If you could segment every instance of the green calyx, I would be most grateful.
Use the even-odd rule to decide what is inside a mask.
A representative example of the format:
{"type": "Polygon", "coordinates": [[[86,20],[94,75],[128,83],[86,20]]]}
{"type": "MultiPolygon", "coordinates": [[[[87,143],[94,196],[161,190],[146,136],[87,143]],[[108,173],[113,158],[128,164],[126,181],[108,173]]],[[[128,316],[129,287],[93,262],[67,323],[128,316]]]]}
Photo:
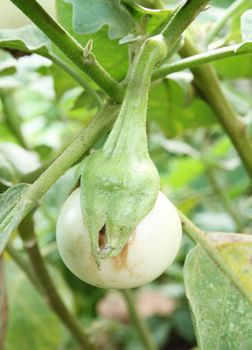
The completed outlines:
{"type": "Polygon", "coordinates": [[[145,41],[133,63],[125,96],[119,115],[103,148],[87,157],[84,162],[83,173],[81,180],[81,204],[85,223],[89,233],[92,251],[98,265],[101,258],[107,258],[117,256],[121,251],[137,225],[149,212],[153,207],[159,191],[159,175],[149,155],[147,147],[146,124],[147,102],[151,76],[156,64],[165,58],[167,51],[166,45],[162,36],[156,36],[145,41]]]}

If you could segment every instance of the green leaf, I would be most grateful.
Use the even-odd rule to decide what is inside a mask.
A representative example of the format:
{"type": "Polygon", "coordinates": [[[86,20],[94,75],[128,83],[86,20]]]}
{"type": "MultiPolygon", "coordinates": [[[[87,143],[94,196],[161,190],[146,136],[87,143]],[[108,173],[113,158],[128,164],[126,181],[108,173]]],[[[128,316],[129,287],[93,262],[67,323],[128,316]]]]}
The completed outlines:
{"type": "Polygon", "coordinates": [[[218,72],[222,79],[230,79],[247,78],[251,78],[252,76],[252,63],[251,56],[250,54],[248,55],[244,55],[233,57],[222,59],[224,60],[217,61],[213,63],[218,72]]]}
{"type": "Polygon", "coordinates": [[[222,255],[224,259],[236,274],[237,277],[249,293],[252,293],[252,268],[251,264],[252,246],[252,238],[250,235],[240,234],[226,234],[224,235],[214,234],[213,237],[218,246],[218,248],[222,255]]]}
{"type": "Polygon", "coordinates": [[[29,202],[23,196],[29,188],[29,184],[18,184],[18,185],[11,187],[6,191],[0,195],[0,255],[5,247],[11,234],[21,221],[25,215],[29,202]]]}
{"type": "Polygon", "coordinates": [[[53,78],[54,89],[57,99],[58,100],[59,100],[67,93],[73,89],[77,88],[79,87],[77,82],[68,74],[64,71],[58,66],[54,64],[50,67],[50,72],[53,78]]]}
{"type": "Polygon", "coordinates": [[[240,52],[248,52],[248,51],[252,53],[252,42],[250,41],[246,41],[242,43],[238,46],[237,51],[240,52]]]}
{"type": "Polygon", "coordinates": [[[9,311],[8,330],[6,340],[6,350],[12,350],[16,349],[23,350],[53,350],[61,348],[62,332],[63,334],[58,318],[50,309],[43,298],[38,293],[27,279],[23,272],[11,262],[6,263],[6,271],[8,291],[9,307],[9,311]]]}
{"type": "Polygon", "coordinates": [[[252,54],[252,42],[250,41],[244,41],[238,46],[237,51],[238,52],[246,52],[249,54],[245,55],[244,55],[226,58],[219,61],[213,62],[214,65],[221,77],[225,79],[235,79],[243,77],[247,78],[251,78],[252,76],[252,63],[250,51],[252,54]]]}
{"type": "Polygon", "coordinates": [[[99,31],[102,27],[107,25],[109,28],[108,34],[111,39],[114,39],[122,37],[128,34],[132,29],[134,25],[134,22],[127,10],[122,6],[118,0],[94,0],[90,1],[76,0],[64,0],[64,1],[73,5],[73,27],[74,31],[78,34],[90,34],[99,31]]]}
{"type": "MultiPolygon", "coordinates": [[[[112,76],[116,79],[119,80],[123,79],[127,71],[128,63],[128,51],[126,46],[124,45],[119,46],[117,40],[109,40],[106,27],[103,27],[99,32],[87,35],[80,35],[75,32],[73,28],[72,20],[73,14],[73,6],[69,3],[67,3],[62,0],[56,0],[57,12],[58,16],[58,20],[65,29],[82,44],[83,47],[85,47],[89,40],[93,40],[93,52],[97,58],[104,68],[109,71],[112,76]]],[[[85,1],[86,5],[90,1],[85,1]]]]}
{"type": "Polygon", "coordinates": [[[164,133],[169,137],[173,137],[182,133],[187,130],[196,128],[202,126],[209,126],[215,124],[215,117],[214,113],[208,105],[202,100],[194,98],[190,104],[187,102],[188,96],[186,95],[190,95],[189,84],[184,81],[183,83],[186,83],[185,87],[182,86],[180,80],[170,79],[166,79],[159,83],[153,84],[150,93],[148,115],[150,119],[158,123],[164,133]]]}
{"type": "MultiPolygon", "coordinates": [[[[189,300],[194,319],[194,322],[199,349],[210,350],[252,350],[252,307],[241,292],[234,286],[230,280],[217,266],[199,244],[187,255],[184,271],[186,293],[189,300]]],[[[236,274],[238,280],[242,283],[249,293],[252,293],[252,270],[251,266],[252,244],[252,237],[247,235],[227,234],[216,234],[211,236],[215,241],[224,259],[236,274]]]]}
{"type": "Polygon", "coordinates": [[[238,42],[242,41],[241,24],[241,15],[252,8],[252,0],[246,0],[245,2],[244,0],[242,6],[239,6],[239,9],[234,13],[232,18],[229,19],[229,23],[232,23],[226,32],[227,37],[226,40],[226,41],[231,42],[238,42]]]}
{"type": "Polygon", "coordinates": [[[51,49],[51,44],[49,40],[37,27],[30,25],[15,29],[0,29],[0,47],[13,49],[22,51],[35,53],[39,54],[43,56],[48,56],[48,54],[51,49]]]}
{"type": "Polygon", "coordinates": [[[243,13],[241,17],[241,31],[242,39],[245,41],[252,41],[252,9],[250,9],[243,13]]]}
{"type": "MultiPolygon", "coordinates": [[[[225,79],[235,79],[244,77],[245,78],[252,78],[252,63],[251,56],[249,53],[248,55],[244,55],[227,58],[217,61],[213,63],[221,77],[225,79]]],[[[252,10],[248,10],[240,17],[241,13],[238,17],[236,15],[233,25],[233,30],[229,36],[228,41],[232,43],[236,40],[237,41],[243,41],[236,50],[239,52],[252,52],[252,30],[251,28],[252,22],[250,18],[252,13],[252,10]]],[[[252,2],[250,2],[250,7],[252,6],[252,2]]],[[[248,4],[245,5],[248,7],[248,4]]]]}

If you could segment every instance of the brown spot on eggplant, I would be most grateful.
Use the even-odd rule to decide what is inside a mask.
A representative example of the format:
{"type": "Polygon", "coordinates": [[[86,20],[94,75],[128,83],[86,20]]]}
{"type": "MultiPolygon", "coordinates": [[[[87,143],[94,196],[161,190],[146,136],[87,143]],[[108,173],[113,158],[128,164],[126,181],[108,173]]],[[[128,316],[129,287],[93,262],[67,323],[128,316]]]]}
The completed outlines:
{"type": "Polygon", "coordinates": [[[117,271],[118,270],[128,269],[128,265],[127,262],[129,246],[134,242],[136,232],[134,231],[125,245],[119,255],[116,256],[112,258],[114,267],[117,271]]]}

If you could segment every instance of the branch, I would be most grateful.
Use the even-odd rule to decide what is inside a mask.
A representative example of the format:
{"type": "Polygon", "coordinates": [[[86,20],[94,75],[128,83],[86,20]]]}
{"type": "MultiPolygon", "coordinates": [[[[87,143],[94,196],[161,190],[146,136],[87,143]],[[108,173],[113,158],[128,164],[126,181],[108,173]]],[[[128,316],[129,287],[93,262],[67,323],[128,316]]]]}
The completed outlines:
{"type": "Polygon", "coordinates": [[[23,218],[34,208],[39,200],[65,171],[75,163],[95,142],[99,137],[109,129],[116,116],[118,109],[118,105],[107,105],[98,114],[80,134],[47,169],[39,177],[30,187],[28,191],[24,194],[27,202],[26,210],[23,214],[23,218]]]}
{"type": "Polygon", "coordinates": [[[118,105],[107,105],[97,116],[93,118],[89,124],[82,132],[66,149],[31,186],[29,191],[28,198],[35,204],[48,190],[55,181],[70,167],[95,143],[99,137],[109,129],[115,119],[116,115],[118,111],[118,105]]]}
{"type": "MultiPolygon", "coordinates": [[[[61,51],[77,66],[88,75],[116,102],[122,102],[124,91],[123,87],[112,78],[107,71],[106,72],[97,61],[91,51],[85,58],[84,51],[85,49],[57,22],[44,10],[36,0],[11,0],[16,6],[36,24],[61,51]]],[[[172,53],[172,49],[184,31],[198,14],[205,6],[209,0],[187,0],[186,2],[182,1],[180,5],[169,22],[162,32],[168,44],[168,54],[172,53]]]]}
{"type": "Polygon", "coordinates": [[[19,232],[22,239],[27,252],[31,263],[34,270],[35,274],[41,285],[48,302],[51,307],[74,337],[85,349],[90,350],[95,350],[95,346],[91,343],[88,335],[81,326],[75,317],[69,312],[64,303],[60,297],[53,283],[40,252],[37,242],[37,240],[34,232],[34,228],[31,216],[28,216],[21,224],[19,227],[19,232]]]}
{"type": "Polygon", "coordinates": [[[208,46],[217,35],[228,21],[232,18],[233,14],[237,11],[245,4],[247,0],[238,0],[231,4],[225,12],[224,16],[218,21],[217,20],[207,36],[205,42],[208,46]]]}
{"type": "Polygon", "coordinates": [[[195,225],[181,212],[179,213],[182,223],[183,228],[189,237],[196,243],[201,245],[202,247],[210,257],[217,265],[220,269],[232,282],[240,291],[246,298],[252,306],[252,297],[251,293],[247,291],[247,290],[237,277],[236,275],[226,262],[224,261],[222,256],[215,244],[204,231],[203,231],[195,225]]]}
{"type": "Polygon", "coordinates": [[[153,76],[153,80],[165,77],[169,74],[183,70],[193,68],[198,66],[204,64],[214,61],[223,59],[228,57],[232,57],[240,55],[252,53],[252,48],[244,48],[240,49],[242,44],[233,45],[226,47],[220,48],[215,50],[207,51],[203,53],[199,53],[195,55],[185,58],[175,62],[169,63],[163,65],[154,72],[153,76]]]}
{"type": "MultiPolygon", "coordinates": [[[[96,115],[88,125],[80,134],[65,150],[39,177],[32,185],[26,185],[24,190],[19,198],[14,200],[14,206],[8,208],[7,214],[0,224],[2,232],[0,232],[1,243],[0,248],[1,253],[11,233],[21,222],[25,217],[38,203],[40,199],[49,189],[63,173],[80,159],[84,154],[98,139],[102,134],[109,130],[118,112],[118,105],[110,105],[108,104],[96,115]]],[[[7,191],[3,196],[8,196],[7,191]]]]}
{"type": "MultiPolygon", "coordinates": [[[[225,131],[229,136],[241,159],[248,174],[252,181],[252,141],[246,129],[245,125],[241,119],[237,114],[234,108],[229,102],[222,89],[218,77],[214,68],[209,64],[193,68],[192,69],[194,76],[194,82],[197,88],[214,110],[219,121],[225,131]]],[[[198,50],[187,38],[184,45],[180,51],[182,58],[199,54],[198,50]]]]}
{"type": "Polygon", "coordinates": [[[115,102],[121,102],[123,95],[123,89],[109,74],[99,63],[91,51],[86,57],[84,54],[84,49],[61,25],[50,16],[36,0],[11,0],[30,20],[34,22],[62,52],[77,66],[94,80],[100,88],[101,87],[115,102]]]}
{"type": "Polygon", "coordinates": [[[157,348],[151,335],[151,332],[146,323],[140,316],[137,311],[133,295],[131,291],[132,290],[121,290],[121,294],[122,293],[127,304],[129,313],[130,313],[131,319],[134,325],[136,330],[138,333],[143,345],[146,350],[157,350],[157,348]]]}
{"type": "Polygon", "coordinates": [[[175,11],[174,14],[168,23],[162,31],[164,38],[165,36],[170,52],[174,46],[177,42],[183,33],[191,23],[197,16],[206,6],[209,0],[182,0],[175,11]]]}

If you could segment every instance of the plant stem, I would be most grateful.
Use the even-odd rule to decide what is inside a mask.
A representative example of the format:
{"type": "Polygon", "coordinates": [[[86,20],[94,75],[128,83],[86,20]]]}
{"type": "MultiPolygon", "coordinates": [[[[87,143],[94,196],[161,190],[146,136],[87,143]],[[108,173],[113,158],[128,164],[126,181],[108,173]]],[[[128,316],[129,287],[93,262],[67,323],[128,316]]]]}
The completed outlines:
{"type": "Polygon", "coordinates": [[[182,0],[175,11],[173,16],[162,31],[162,33],[166,40],[168,47],[169,53],[172,49],[185,30],[202,10],[203,11],[209,0],[190,0],[184,1],[182,0]]]}
{"type": "Polygon", "coordinates": [[[191,56],[180,60],[175,62],[165,64],[160,67],[156,69],[153,75],[153,80],[157,79],[162,78],[171,73],[177,72],[182,70],[196,67],[200,65],[214,61],[223,59],[229,57],[252,53],[252,45],[244,48],[245,49],[238,50],[241,46],[241,44],[232,45],[227,47],[220,48],[215,50],[208,51],[191,56]]]}
{"type": "Polygon", "coordinates": [[[218,21],[217,20],[208,34],[205,41],[207,46],[208,46],[217,35],[228,21],[232,18],[233,14],[237,11],[245,4],[247,0],[238,0],[232,3],[225,12],[224,16],[218,21]]]}
{"type": "Polygon", "coordinates": [[[85,49],[55,20],[50,16],[36,0],[11,0],[29,19],[33,21],[63,53],[77,66],[94,80],[100,88],[101,87],[115,102],[121,102],[123,95],[123,89],[98,62],[92,52],[85,53],[85,49]]]}
{"type": "Polygon", "coordinates": [[[145,349],[148,350],[157,350],[157,348],[151,335],[150,329],[148,327],[146,323],[140,316],[137,311],[133,295],[131,290],[120,290],[123,295],[127,304],[129,313],[130,313],[131,319],[140,338],[145,349]]]}
{"type": "Polygon", "coordinates": [[[31,186],[29,192],[28,197],[33,203],[32,208],[38,200],[43,196],[55,181],[85,153],[95,142],[104,132],[108,131],[112,123],[115,119],[116,115],[118,111],[118,105],[107,105],[97,116],[93,118],[89,124],[81,133],[65,150],[31,186]]]}
{"type": "MultiPolygon", "coordinates": [[[[207,102],[212,106],[221,125],[229,136],[241,159],[251,179],[252,179],[252,141],[246,129],[244,122],[239,117],[225,95],[222,89],[216,72],[210,64],[207,64],[199,67],[191,68],[194,75],[194,82],[197,88],[204,97],[207,102]]],[[[198,54],[199,52],[197,48],[187,39],[183,47],[180,51],[181,57],[186,57],[198,54]]]]}
{"type": "Polygon", "coordinates": [[[83,72],[81,71],[77,72],[73,67],[71,67],[70,63],[67,63],[59,57],[55,55],[49,55],[48,58],[50,59],[56,64],[60,67],[66,72],[76,81],[83,87],[86,92],[90,95],[97,106],[100,109],[103,103],[103,102],[99,95],[97,93],[94,88],[92,88],[88,82],[87,82],[83,76],[83,72]]]}
{"type": "Polygon", "coordinates": [[[91,350],[95,349],[94,345],[90,341],[89,336],[85,332],[75,317],[69,312],[64,303],[60,297],[54,285],[50,275],[47,269],[44,261],[39,249],[34,231],[34,227],[33,225],[32,218],[29,214],[19,227],[19,232],[33,268],[36,276],[39,280],[44,292],[48,302],[51,307],[74,337],[84,349],[91,350]]]}
{"type": "Polygon", "coordinates": [[[10,130],[16,138],[20,145],[27,149],[28,148],[21,131],[21,123],[20,118],[15,108],[15,105],[11,92],[1,92],[0,96],[3,108],[4,115],[6,123],[10,130]]]}
{"type": "MultiPolygon", "coordinates": [[[[21,213],[15,223],[17,226],[25,216],[37,205],[37,201],[46,193],[53,183],[89,149],[102,133],[106,131],[115,119],[115,115],[118,111],[118,105],[108,105],[100,111],[99,116],[95,117],[86,129],[80,135],[49,167],[29,188],[15,207],[16,211],[20,209],[21,213]]],[[[32,20],[38,25],[53,42],[57,46],[71,59],[79,66],[83,67],[83,48],[55,21],[51,18],[35,0],[10,0],[15,4],[32,20]]],[[[196,0],[188,0],[185,5],[182,0],[181,5],[172,18],[163,32],[158,36],[166,35],[168,49],[168,53],[171,53],[173,46],[172,39],[177,40],[202,7],[207,1],[197,0],[198,4],[196,6],[196,0]],[[176,35],[170,34],[177,24],[176,35]],[[181,19],[184,15],[184,20],[181,19]]],[[[112,94],[115,100],[121,100],[123,95],[119,92],[117,83],[116,87],[110,86],[112,94]]],[[[5,228],[5,234],[6,238],[10,234],[9,230],[15,228],[12,226],[6,226],[7,221],[11,219],[9,215],[4,222],[0,223],[0,227],[5,228]]],[[[101,81],[106,78],[102,77],[101,72],[95,68],[97,64],[93,65],[94,60],[91,60],[92,64],[88,67],[92,67],[91,71],[96,75],[99,72],[98,76],[101,81]]],[[[103,85],[109,88],[108,80],[103,85]]]]}
{"type": "MultiPolygon", "coordinates": [[[[152,338],[151,333],[146,323],[140,316],[136,308],[133,296],[131,290],[121,290],[122,293],[126,301],[132,321],[133,322],[141,340],[145,348],[149,350],[156,350],[157,348],[152,338]]],[[[34,265],[32,261],[32,266],[22,257],[20,253],[10,245],[7,246],[7,251],[12,258],[27,276],[36,288],[40,294],[44,295],[44,291],[36,275],[31,267],[34,265]]]]}
{"type": "Polygon", "coordinates": [[[194,224],[181,212],[179,213],[182,223],[183,228],[189,237],[196,243],[200,244],[202,247],[210,257],[217,265],[220,269],[232,282],[240,291],[246,298],[252,306],[252,296],[240,281],[236,274],[229,266],[225,261],[222,256],[215,244],[208,235],[194,224]]]}
{"type": "MultiPolygon", "coordinates": [[[[107,71],[104,70],[95,58],[92,52],[89,52],[85,58],[84,55],[85,50],[68,32],[45,11],[36,0],[11,0],[15,5],[43,31],[48,37],[72,62],[88,75],[116,102],[122,102],[124,91],[123,87],[112,78],[107,71]]],[[[189,0],[185,2],[182,0],[180,5],[169,22],[162,32],[168,44],[168,54],[171,53],[173,48],[183,32],[208,2],[210,0],[189,0]]]]}
{"type": "Polygon", "coordinates": [[[128,154],[129,157],[132,153],[137,155],[138,160],[146,153],[147,145],[146,124],[146,120],[148,97],[152,73],[156,64],[165,58],[167,51],[165,42],[162,36],[158,35],[145,41],[141,47],[133,63],[129,76],[129,81],[126,90],[124,100],[121,107],[120,112],[112,130],[104,146],[104,151],[108,154],[128,154]],[[127,130],[127,132],[123,132],[123,130],[127,130]],[[137,133],[137,137],[133,136],[137,133]]]}
{"type": "MultiPolygon", "coordinates": [[[[118,105],[112,105],[108,104],[96,115],[88,125],[80,134],[46,170],[39,177],[27,190],[22,196],[17,204],[15,209],[22,212],[15,221],[15,227],[17,227],[28,213],[35,207],[40,199],[49,189],[64,172],[80,159],[80,158],[97,140],[100,136],[108,130],[115,119],[118,112],[118,105]]],[[[10,235],[11,231],[7,228],[4,234],[10,235]]],[[[5,223],[4,220],[0,223],[0,227],[4,228],[5,223]]],[[[0,248],[0,252],[4,249],[3,243],[0,248]]],[[[12,225],[11,229],[13,232],[14,228],[12,225]]],[[[8,215],[7,216],[7,220],[9,220],[8,215]]]]}

